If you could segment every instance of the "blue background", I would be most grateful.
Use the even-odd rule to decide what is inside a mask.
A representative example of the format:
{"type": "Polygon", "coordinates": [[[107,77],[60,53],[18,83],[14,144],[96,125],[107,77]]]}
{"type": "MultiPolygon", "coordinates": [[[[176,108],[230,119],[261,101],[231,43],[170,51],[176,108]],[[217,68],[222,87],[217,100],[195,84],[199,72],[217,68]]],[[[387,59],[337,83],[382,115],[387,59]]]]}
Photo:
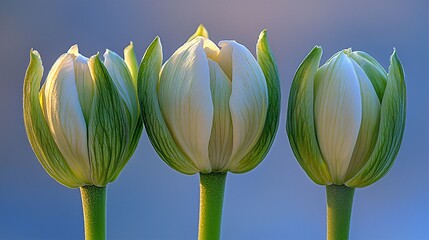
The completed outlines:
{"type": "MultiPolygon", "coordinates": [[[[89,56],[108,48],[120,54],[130,40],[134,41],[139,60],[148,45],[158,34],[161,38],[166,59],[194,32],[199,23],[203,23],[208,29],[212,40],[234,39],[248,47],[253,53],[259,32],[267,27],[272,49],[279,66],[282,91],[282,110],[279,130],[271,151],[263,162],[251,172],[239,175],[228,174],[225,197],[222,230],[222,239],[325,239],[325,188],[311,182],[293,156],[285,133],[286,109],[289,90],[295,70],[314,45],[322,45],[324,52],[322,62],[339,50],[350,47],[368,52],[387,68],[392,50],[395,46],[405,69],[408,99],[407,120],[402,147],[391,171],[380,181],[366,188],[356,189],[352,217],[350,239],[429,239],[429,113],[428,100],[429,38],[428,1],[370,0],[353,1],[335,0],[266,0],[210,1],[204,0],[160,1],[43,1],[1,0],[0,6],[0,239],[83,239],[83,225],[79,190],[66,188],[49,177],[38,162],[27,140],[22,117],[22,85],[31,47],[40,51],[45,68],[45,76],[55,60],[73,44],[78,43],[82,54],[89,56]]],[[[199,191],[199,175],[186,176],[172,170],[158,158],[144,132],[136,152],[117,180],[108,186],[107,221],[109,239],[197,239],[199,191]]]]}

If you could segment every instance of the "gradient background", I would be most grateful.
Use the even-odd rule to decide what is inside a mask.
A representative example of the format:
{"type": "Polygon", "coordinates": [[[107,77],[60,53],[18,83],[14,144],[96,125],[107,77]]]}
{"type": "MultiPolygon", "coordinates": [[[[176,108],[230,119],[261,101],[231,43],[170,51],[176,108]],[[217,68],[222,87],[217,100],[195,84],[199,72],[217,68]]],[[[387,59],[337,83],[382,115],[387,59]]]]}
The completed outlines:
{"type": "MultiPolygon", "coordinates": [[[[408,97],[407,122],[402,147],[395,163],[389,174],[372,186],[356,190],[352,216],[350,239],[429,239],[429,129],[428,125],[429,11],[427,0],[387,1],[304,0],[300,1],[268,0],[208,1],[204,0],[160,1],[37,1],[1,0],[0,5],[0,177],[0,239],[83,239],[83,224],[79,190],[65,188],[49,177],[38,162],[27,140],[22,117],[22,85],[31,47],[40,51],[45,68],[45,76],[55,60],[73,44],[78,43],[82,54],[89,56],[106,48],[121,53],[130,40],[134,41],[138,59],[157,34],[161,37],[166,59],[192,34],[200,22],[206,25],[213,40],[234,39],[248,47],[253,53],[259,32],[267,27],[272,49],[279,66],[282,90],[282,111],[279,130],[271,151],[264,161],[254,171],[239,175],[229,174],[226,187],[222,231],[222,239],[325,239],[325,188],[311,182],[293,156],[285,133],[286,111],[289,89],[295,70],[314,45],[319,44],[324,49],[323,62],[340,49],[351,47],[368,52],[387,69],[392,48],[396,47],[405,71],[408,97]]],[[[171,169],[159,159],[144,132],[135,154],[116,181],[108,186],[107,221],[109,239],[197,239],[199,192],[199,177],[182,175],[171,169]]]]}

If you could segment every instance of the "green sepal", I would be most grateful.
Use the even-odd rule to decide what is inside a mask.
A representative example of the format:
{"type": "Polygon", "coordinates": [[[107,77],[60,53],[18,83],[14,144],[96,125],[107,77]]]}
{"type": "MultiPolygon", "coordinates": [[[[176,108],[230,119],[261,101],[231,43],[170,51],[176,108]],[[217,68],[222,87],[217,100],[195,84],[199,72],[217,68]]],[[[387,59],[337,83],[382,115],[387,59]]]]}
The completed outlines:
{"type": "Polygon", "coordinates": [[[350,187],[365,187],[375,182],[384,176],[390,169],[399,151],[402,140],[405,125],[406,111],[406,88],[403,69],[395,50],[390,59],[389,72],[387,78],[387,84],[382,101],[381,110],[380,125],[377,142],[371,155],[367,162],[359,172],[352,178],[346,182],[346,185],[350,187]]]}
{"type": "Polygon", "coordinates": [[[319,148],[317,140],[314,119],[314,80],[322,55],[322,49],[316,45],[303,61],[295,74],[290,91],[288,106],[286,129],[291,147],[299,163],[306,173],[315,183],[323,185],[330,185],[333,181],[319,148]]]}
{"type": "Polygon", "coordinates": [[[128,159],[125,158],[128,143],[130,138],[129,123],[127,119],[125,107],[117,89],[107,70],[97,55],[91,57],[88,63],[92,77],[94,81],[95,89],[94,97],[90,119],[88,125],[88,141],[93,184],[98,187],[102,187],[106,185],[117,177],[128,159]]]}
{"type": "Polygon", "coordinates": [[[383,67],[371,56],[364,52],[359,51],[355,51],[349,55],[364,71],[368,77],[371,82],[381,103],[383,97],[386,86],[387,80],[387,74],[383,67]]]}
{"type": "Polygon", "coordinates": [[[146,51],[143,57],[139,68],[138,81],[138,95],[142,113],[143,121],[149,138],[154,148],[159,155],[169,166],[178,171],[185,174],[195,174],[199,171],[194,164],[184,152],[177,146],[165,122],[160,109],[157,93],[157,88],[163,59],[162,50],[162,46],[159,37],[156,37],[146,51]]]}
{"type": "Polygon", "coordinates": [[[191,35],[187,41],[188,42],[192,41],[194,38],[199,37],[197,36],[203,37],[208,39],[209,37],[208,31],[207,30],[204,26],[203,24],[200,24],[194,34],[192,36],[191,35]]]}
{"type": "Polygon", "coordinates": [[[39,93],[40,85],[43,74],[43,68],[41,59],[39,53],[34,50],[30,50],[30,62],[26,72],[23,89],[23,110],[25,126],[29,141],[36,156],[47,173],[53,178],[61,184],[70,188],[76,188],[85,184],[76,178],[59,150],[50,132],[50,130],[43,116],[39,98],[39,93]]]}
{"type": "Polygon", "coordinates": [[[243,173],[251,170],[261,163],[269,151],[277,132],[279,122],[281,97],[279,77],[277,65],[271,51],[267,37],[266,30],[264,30],[260,33],[256,48],[257,60],[264,74],[266,81],[268,93],[268,104],[266,120],[261,135],[256,143],[253,147],[238,163],[236,168],[229,170],[234,173],[243,173]]]}

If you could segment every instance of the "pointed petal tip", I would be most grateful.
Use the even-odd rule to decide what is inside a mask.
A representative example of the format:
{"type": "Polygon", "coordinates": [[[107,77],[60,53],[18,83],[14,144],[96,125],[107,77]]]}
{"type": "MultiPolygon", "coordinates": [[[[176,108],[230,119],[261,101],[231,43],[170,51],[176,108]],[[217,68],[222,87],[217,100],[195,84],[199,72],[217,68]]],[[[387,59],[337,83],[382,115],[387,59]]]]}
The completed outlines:
{"type": "Polygon", "coordinates": [[[130,41],[128,45],[125,47],[124,52],[127,52],[134,49],[134,45],[132,41],[130,41]]]}
{"type": "Polygon", "coordinates": [[[394,47],[393,46],[393,51],[390,58],[392,62],[393,58],[394,59],[397,61],[399,61],[399,59],[396,48],[394,47]]]}
{"type": "Polygon", "coordinates": [[[199,36],[203,36],[207,38],[208,38],[208,32],[204,25],[203,24],[199,24],[199,26],[197,28],[196,33],[198,33],[201,35],[199,36]]]}
{"type": "MultiPolygon", "coordinates": [[[[113,53],[112,52],[110,49],[106,49],[103,55],[103,56],[106,60],[107,56],[108,56],[113,53]]],[[[98,53],[97,54],[98,56],[98,53]]]]}
{"type": "Polygon", "coordinates": [[[199,37],[209,38],[209,35],[207,30],[204,26],[203,24],[200,24],[197,28],[195,32],[191,35],[187,41],[188,42],[193,40],[194,38],[199,37]]]}
{"type": "Polygon", "coordinates": [[[323,48],[319,45],[315,45],[308,55],[307,56],[311,55],[312,54],[316,54],[321,56],[323,52],[323,48]]]}
{"type": "Polygon", "coordinates": [[[38,51],[33,49],[32,47],[30,50],[30,56],[31,58],[35,57],[36,58],[41,59],[40,55],[38,51]]]}
{"type": "Polygon", "coordinates": [[[319,45],[315,45],[312,50],[313,51],[317,50],[318,51],[323,51],[323,48],[319,45]]]}
{"type": "Polygon", "coordinates": [[[75,44],[71,46],[67,52],[67,53],[75,55],[79,55],[79,51],[78,44],[75,44]]]}
{"type": "Polygon", "coordinates": [[[263,45],[268,42],[267,37],[267,29],[263,29],[260,33],[258,37],[257,44],[256,43],[257,48],[262,45],[263,45]]]}
{"type": "Polygon", "coordinates": [[[97,53],[91,56],[89,60],[89,62],[92,62],[96,60],[97,59],[99,59],[99,54],[100,54],[98,51],[97,53]]]}
{"type": "Polygon", "coordinates": [[[267,29],[263,29],[260,33],[259,36],[259,40],[260,40],[264,38],[266,38],[267,33],[267,29]]]}

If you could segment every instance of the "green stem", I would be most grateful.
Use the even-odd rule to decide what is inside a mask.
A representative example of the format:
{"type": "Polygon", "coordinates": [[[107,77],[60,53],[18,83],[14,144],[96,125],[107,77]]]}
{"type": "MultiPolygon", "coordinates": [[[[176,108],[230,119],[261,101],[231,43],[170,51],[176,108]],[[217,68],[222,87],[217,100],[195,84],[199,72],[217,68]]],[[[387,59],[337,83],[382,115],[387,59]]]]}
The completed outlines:
{"type": "Polygon", "coordinates": [[[221,221],[222,217],[222,212],[224,193],[226,177],[227,173],[200,173],[200,208],[199,223],[199,227],[198,240],[219,240],[220,238],[221,221]]]}
{"type": "Polygon", "coordinates": [[[84,217],[85,239],[88,240],[105,240],[106,238],[106,187],[86,186],[80,187],[82,202],[83,211],[84,217]]]}
{"type": "Polygon", "coordinates": [[[344,185],[330,185],[326,187],[327,201],[327,240],[347,240],[349,236],[350,223],[352,207],[354,192],[354,188],[350,188],[344,185]]]}

